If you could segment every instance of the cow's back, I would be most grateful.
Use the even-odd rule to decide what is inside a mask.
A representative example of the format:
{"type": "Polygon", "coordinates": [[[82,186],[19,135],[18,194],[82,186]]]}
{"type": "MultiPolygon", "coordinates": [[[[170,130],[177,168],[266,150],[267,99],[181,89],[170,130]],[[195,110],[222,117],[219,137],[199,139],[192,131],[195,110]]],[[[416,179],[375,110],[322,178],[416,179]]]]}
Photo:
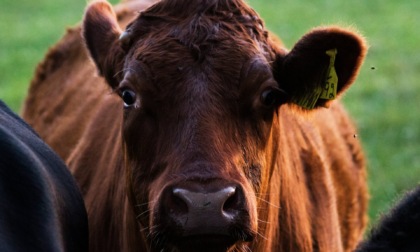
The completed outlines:
{"type": "Polygon", "coordinates": [[[103,94],[110,91],[106,90],[102,79],[95,74],[95,67],[90,62],[84,48],[80,34],[80,28],[68,29],[66,34],[58,44],[51,48],[43,62],[41,62],[36,70],[36,74],[30,86],[28,96],[25,102],[22,115],[25,119],[56,152],[66,161],[70,153],[74,148],[84,131],[90,118],[96,112],[100,97],[93,94],[99,92],[103,94]]]}

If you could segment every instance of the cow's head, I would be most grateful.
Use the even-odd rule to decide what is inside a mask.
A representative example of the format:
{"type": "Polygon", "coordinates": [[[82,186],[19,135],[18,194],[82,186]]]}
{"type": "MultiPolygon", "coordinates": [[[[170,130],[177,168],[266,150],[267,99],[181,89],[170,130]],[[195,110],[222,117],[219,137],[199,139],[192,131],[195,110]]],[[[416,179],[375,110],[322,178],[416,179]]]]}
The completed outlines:
{"type": "Polygon", "coordinates": [[[84,22],[84,36],[88,49],[100,72],[114,91],[121,97],[124,111],[123,128],[124,147],[131,195],[137,217],[152,246],[157,250],[175,247],[182,251],[224,251],[235,246],[239,248],[251,241],[267,239],[257,234],[264,233],[268,214],[275,204],[270,204],[270,180],[273,170],[278,169],[277,153],[287,146],[279,146],[279,107],[294,103],[289,107],[301,112],[300,106],[307,110],[328,106],[331,97],[321,96],[330,71],[334,68],[338,76],[338,82],[332,81],[328,87],[339,95],[353,82],[365,53],[365,44],[357,34],[335,27],[318,28],[306,34],[290,52],[283,48],[280,41],[271,37],[257,14],[241,0],[207,0],[203,1],[163,0],[145,11],[122,32],[111,6],[105,2],[95,2],[88,7],[84,22]]]}

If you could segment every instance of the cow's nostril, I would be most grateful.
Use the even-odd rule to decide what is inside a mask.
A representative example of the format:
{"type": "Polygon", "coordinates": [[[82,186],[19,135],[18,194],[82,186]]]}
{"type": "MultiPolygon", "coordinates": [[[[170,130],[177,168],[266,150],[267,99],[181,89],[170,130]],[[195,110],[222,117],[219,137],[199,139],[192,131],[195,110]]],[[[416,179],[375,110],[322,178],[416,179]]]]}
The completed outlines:
{"type": "Polygon", "coordinates": [[[166,213],[163,215],[180,216],[185,216],[188,212],[189,207],[187,203],[183,197],[175,192],[176,191],[169,188],[167,188],[163,194],[162,193],[161,203],[164,209],[162,210],[166,213]]]}
{"type": "Polygon", "coordinates": [[[169,201],[170,203],[170,204],[166,206],[168,207],[171,213],[176,214],[186,214],[188,211],[188,204],[183,197],[174,190],[172,196],[169,201]]]}
{"type": "Polygon", "coordinates": [[[236,188],[234,188],[234,190],[230,193],[229,193],[228,197],[224,203],[223,206],[222,210],[224,214],[227,214],[231,216],[229,217],[234,217],[230,215],[234,214],[237,211],[240,206],[239,205],[239,197],[236,188]]]}

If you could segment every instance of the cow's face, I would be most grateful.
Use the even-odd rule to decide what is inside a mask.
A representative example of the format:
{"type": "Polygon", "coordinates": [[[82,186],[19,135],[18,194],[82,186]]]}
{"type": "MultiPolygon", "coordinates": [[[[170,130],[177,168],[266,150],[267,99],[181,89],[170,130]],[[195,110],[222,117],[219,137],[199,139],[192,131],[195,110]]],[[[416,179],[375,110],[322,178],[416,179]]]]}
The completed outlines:
{"type": "MultiPolygon", "coordinates": [[[[312,94],[320,82],[324,82],[330,59],[325,53],[328,49],[337,49],[343,55],[335,61],[335,68],[341,77],[337,90],[338,94],[351,83],[364,52],[360,39],[354,35],[336,28],[319,29],[307,34],[289,54],[273,43],[256,13],[240,1],[162,1],[143,13],[123,32],[119,29],[115,16],[107,2],[93,3],[87,11],[84,23],[84,34],[88,48],[101,73],[115,92],[121,96],[124,109],[123,133],[127,172],[131,195],[137,217],[154,249],[176,248],[182,251],[201,251],[206,248],[210,251],[225,251],[235,246],[239,248],[256,239],[267,239],[258,236],[262,231],[258,222],[265,221],[261,212],[275,205],[265,203],[268,199],[272,171],[278,168],[277,154],[284,146],[279,145],[279,107],[283,104],[293,102],[298,103],[308,94],[312,94]]],[[[310,107],[324,106],[328,105],[328,99],[320,99],[310,107]]]]}

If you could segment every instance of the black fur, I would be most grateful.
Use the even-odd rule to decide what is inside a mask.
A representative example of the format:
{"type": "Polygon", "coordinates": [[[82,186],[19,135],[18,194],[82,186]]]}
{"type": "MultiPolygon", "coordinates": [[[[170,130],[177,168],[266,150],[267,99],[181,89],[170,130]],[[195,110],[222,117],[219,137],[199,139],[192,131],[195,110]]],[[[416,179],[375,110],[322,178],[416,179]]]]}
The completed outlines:
{"type": "Polygon", "coordinates": [[[403,252],[416,252],[420,251],[420,185],[416,189],[408,193],[387,215],[383,217],[380,223],[372,232],[365,242],[360,245],[356,251],[359,252],[377,252],[375,251],[388,252],[394,251],[403,252]]]}
{"type": "Polygon", "coordinates": [[[9,109],[4,103],[0,101],[0,251],[88,251],[88,231],[87,216],[82,197],[70,173],[63,162],[37,135],[27,124],[9,109]]]}

